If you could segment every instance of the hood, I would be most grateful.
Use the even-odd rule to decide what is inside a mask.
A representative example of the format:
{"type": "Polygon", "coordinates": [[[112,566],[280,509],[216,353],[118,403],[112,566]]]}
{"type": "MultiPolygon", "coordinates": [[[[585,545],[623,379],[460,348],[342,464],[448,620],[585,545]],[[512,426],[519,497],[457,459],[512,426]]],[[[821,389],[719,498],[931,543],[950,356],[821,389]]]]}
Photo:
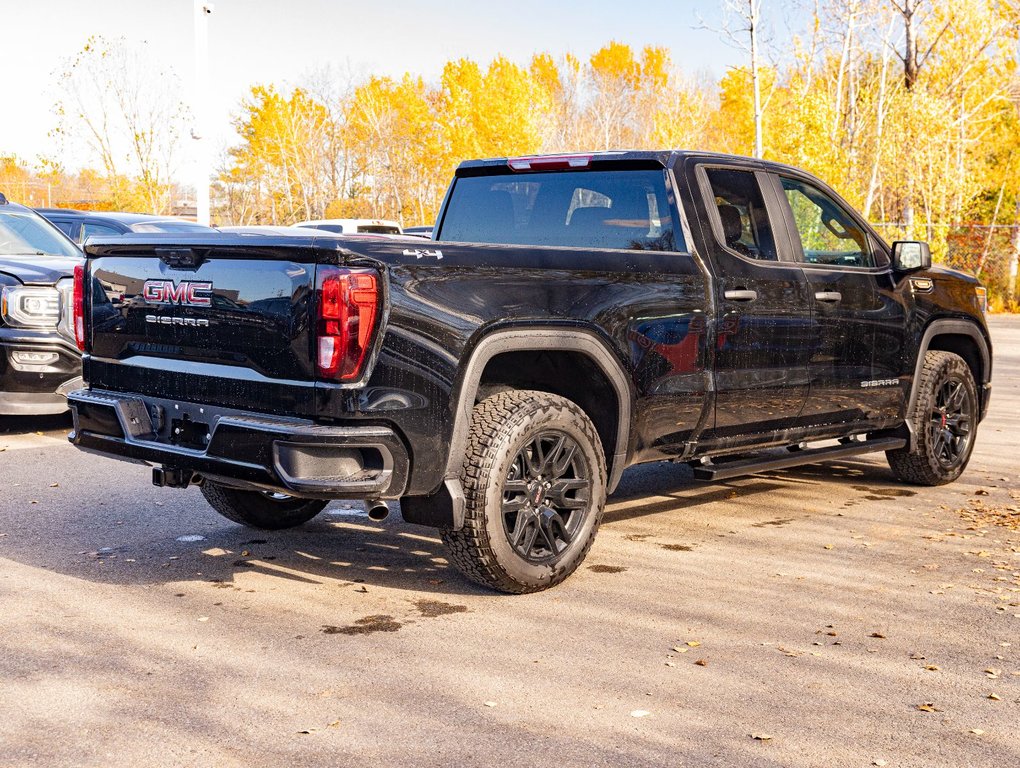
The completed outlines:
{"type": "Polygon", "coordinates": [[[970,273],[957,270],[941,265],[933,265],[927,272],[933,279],[946,281],[955,280],[966,282],[976,285],[980,284],[980,280],[970,273]]]}
{"type": "Polygon", "coordinates": [[[52,285],[61,279],[67,277],[72,277],[75,265],[82,262],[75,259],[61,257],[27,255],[23,256],[0,256],[0,274],[11,276],[25,284],[46,285],[52,285]]]}

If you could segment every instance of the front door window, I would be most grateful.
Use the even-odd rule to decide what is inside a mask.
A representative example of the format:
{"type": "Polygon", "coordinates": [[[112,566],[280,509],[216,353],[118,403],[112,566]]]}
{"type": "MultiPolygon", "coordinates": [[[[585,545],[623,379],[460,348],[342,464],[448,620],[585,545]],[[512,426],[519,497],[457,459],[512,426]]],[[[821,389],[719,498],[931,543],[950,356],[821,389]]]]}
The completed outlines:
{"type": "Polygon", "coordinates": [[[875,267],[875,253],[866,234],[846,212],[829,196],[812,186],[799,180],[785,177],[780,180],[791,209],[802,248],[802,258],[805,263],[839,267],[875,267]]]}

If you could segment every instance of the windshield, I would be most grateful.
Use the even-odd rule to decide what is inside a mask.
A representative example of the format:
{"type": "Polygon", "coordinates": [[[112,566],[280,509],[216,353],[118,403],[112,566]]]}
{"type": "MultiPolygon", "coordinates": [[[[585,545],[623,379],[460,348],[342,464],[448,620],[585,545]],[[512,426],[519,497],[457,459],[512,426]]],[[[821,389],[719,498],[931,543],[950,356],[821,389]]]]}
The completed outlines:
{"type": "Polygon", "coordinates": [[[48,255],[72,258],[79,258],[81,254],[70,241],[63,237],[59,231],[36,214],[25,211],[8,211],[0,210],[0,256],[19,255],[48,255]]]}

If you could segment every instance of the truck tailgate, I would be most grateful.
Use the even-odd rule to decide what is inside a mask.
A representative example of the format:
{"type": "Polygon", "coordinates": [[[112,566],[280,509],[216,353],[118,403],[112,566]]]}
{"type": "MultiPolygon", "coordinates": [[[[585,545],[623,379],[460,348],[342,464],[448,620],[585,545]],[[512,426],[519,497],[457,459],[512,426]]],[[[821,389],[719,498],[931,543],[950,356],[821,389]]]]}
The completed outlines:
{"type": "Polygon", "coordinates": [[[317,258],[337,263],[337,245],[319,249],[310,237],[308,246],[276,245],[262,237],[257,245],[241,244],[236,236],[177,238],[162,245],[150,234],[88,244],[91,311],[89,353],[86,357],[86,377],[93,388],[198,402],[232,408],[247,408],[257,401],[260,411],[309,417],[315,414],[315,326],[312,320],[317,258]]]}

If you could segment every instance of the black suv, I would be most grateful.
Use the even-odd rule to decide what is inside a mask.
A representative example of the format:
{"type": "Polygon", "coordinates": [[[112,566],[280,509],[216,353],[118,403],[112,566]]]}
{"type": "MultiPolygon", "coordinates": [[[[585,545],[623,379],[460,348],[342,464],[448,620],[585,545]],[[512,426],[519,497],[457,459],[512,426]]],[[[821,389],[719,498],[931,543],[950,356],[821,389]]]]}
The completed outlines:
{"type": "Polygon", "coordinates": [[[33,415],[62,413],[67,410],[66,392],[81,386],[81,363],[73,328],[72,293],[74,268],[82,263],[82,254],[74,244],[47,221],[29,208],[9,202],[0,193],[0,415],[33,415]]]}
{"type": "Polygon", "coordinates": [[[156,215],[114,212],[94,212],[55,208],[38,208],[37,212],[46,218],[76,243],[80,245],[90,236],[105,236],[132,233],[177,233],[181,234],[209,232],[210,228],[190,221],[156,215]]]}
{"type": "Polygon", "coordinates": [[[897,478],[930,486],[953,481],[965,469],[989,402],[992,359],[981,286],[974,278],[932,265],[926,243],[887,243],[828,186],[800,170],[768,162],[706,153],[625,151],[472,161],[459,166],[430,240],[392,237],[134,235],[87,244],[83,337],[86,388],[69,396],[76,416],[72,442],[86,449],[154,464],[154,482],[179,488],[198,483],[211,506],[233,521],[277,529],[309,521],[333,498],[363,498],[378,517],[383,499],[399,499],[405,520],[438,527],[454,562],[473,580],[510,593],[532,591],[558,583],[576,569],[592,544],[607,496],[629,465],[660,460],[691,463],[696,477],[707,481],[871,452],[884,452],[897,478]]]}

